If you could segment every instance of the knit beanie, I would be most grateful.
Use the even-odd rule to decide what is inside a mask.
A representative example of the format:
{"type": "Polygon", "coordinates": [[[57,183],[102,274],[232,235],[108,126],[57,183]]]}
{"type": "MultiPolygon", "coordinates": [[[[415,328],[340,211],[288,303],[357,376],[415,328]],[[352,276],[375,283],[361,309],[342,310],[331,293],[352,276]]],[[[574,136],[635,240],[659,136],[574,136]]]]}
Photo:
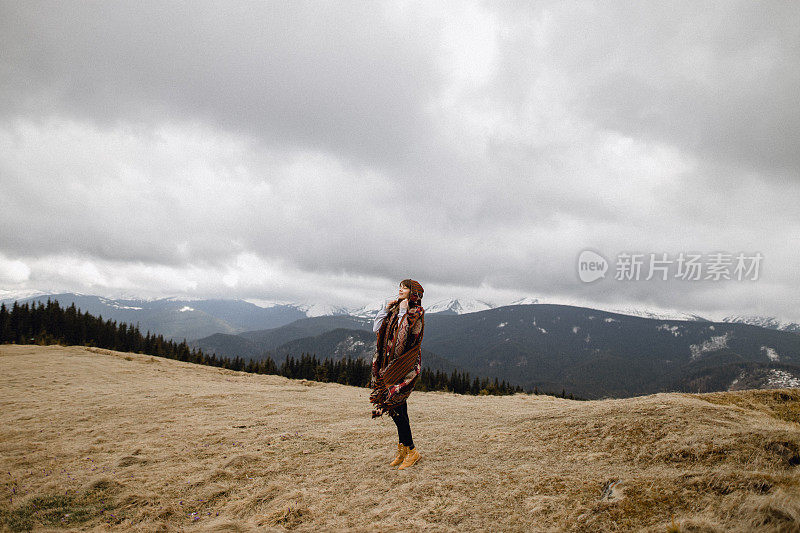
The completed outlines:
{"type": "Polygon", "coordinates": [[[406,279],[401,282],[401,285],[408,287],[411,291],[409,298],[409,305],[414,307],[418,306],[423,296],[424,290],[420,283],[412,279],[406,279]]]}

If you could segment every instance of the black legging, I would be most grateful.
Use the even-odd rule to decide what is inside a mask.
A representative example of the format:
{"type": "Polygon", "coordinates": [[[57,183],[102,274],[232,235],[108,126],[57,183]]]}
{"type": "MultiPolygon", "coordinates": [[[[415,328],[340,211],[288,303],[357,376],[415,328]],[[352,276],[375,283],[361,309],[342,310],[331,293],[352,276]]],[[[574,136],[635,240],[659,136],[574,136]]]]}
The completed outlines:
{"type": "Polygon", "coordinates": [[[407,402],[404,402],[396,408],[396,414],[390,414],[397,426],[399,438],[399,442],[411,449],[414,448],[407,409],[407,402]]]}

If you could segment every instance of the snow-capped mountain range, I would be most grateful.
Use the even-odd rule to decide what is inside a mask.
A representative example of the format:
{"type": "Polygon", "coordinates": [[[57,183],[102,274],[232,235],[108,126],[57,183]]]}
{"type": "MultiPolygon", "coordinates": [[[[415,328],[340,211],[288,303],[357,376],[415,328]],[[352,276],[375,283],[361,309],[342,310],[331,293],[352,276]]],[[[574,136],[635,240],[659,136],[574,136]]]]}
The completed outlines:
{"type": "Polygon", "coordinates": [[[747,324],[766,328],[797,333],[800,333],[800,324],[775,318],[755,315],[735,315],[723,318],[723,322],[747,324]]]}
{"type": "MultiPolygon", "coordinates": [[[[664,320],[709,321],[704,317],[691,313],[682,312],[677,310],[665,310],[657,311],[639,308],[590,305],[575,301],[566,301],[548,300],[529,296],[525,296],[506,303],[496,303],[480,299],[464,298],[450,298],[422,304],[427,314],[438,313],[459,315],[487,310],[505,306],[547,304],[570,305],[580,307],[586,307],[625,315],[664,320]]],[[[347,314],[364,318],[372,318],[385,303],[378,302],[358,308],[338,308],[338,313],[326,313],[329,314],[347,314]]]]}
{"type": "MultiPolygon", "coordinates": [[[[377,301],[358,307],[339,306],[326,304],[263,300],[236,300],[206,299],[178,296],[162,298],[111,298],[75,293],[51,294],[36,290],[18,291],[0,290],[0,301],[9,304],[15,301],[43,301],[50,297],[57,298],[62,305],[74,304],[87,312],[120,321],[137,322],[155,331],[166,331],[170,336],[197,335],[208,331],[231,333],[250,330],[279,327],[299,318],[330,316],[351,316],[371,320],[387,301],[377,301]]],[[[686,321],[710,321],[700,315],[676,310],[657,310],[632,307],[606,306],[566,300],[554,300],[529,296],[524,296],[506,303],[466,297],[445,299],[423,303],[427,314],[463,315],[507,306],[553,304],[583,307],[625,315],[652,319],[686,321]]],[[[743,323],[776,330],[800,333],[800,324],[771,317],[747,315],[734,315],[722,318],[722,322],[743,323]]]]}
{"type": "Polygon", "coordinates": [[[0,302],[6,302],[18,300],[21,301],[32,297],[49,294],[38,290],[10,290],[0,289],[0,302]]]}

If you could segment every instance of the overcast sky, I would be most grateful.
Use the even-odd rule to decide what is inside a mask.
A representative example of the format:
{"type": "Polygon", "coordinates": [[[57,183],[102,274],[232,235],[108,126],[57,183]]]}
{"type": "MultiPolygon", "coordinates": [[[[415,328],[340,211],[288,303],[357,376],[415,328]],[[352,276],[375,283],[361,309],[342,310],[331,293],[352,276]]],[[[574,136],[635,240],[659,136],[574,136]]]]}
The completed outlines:
{"type": "Polygon", "coordinates": [[[401,278],[413,277],[426,288],[423,303],[463,296],[504,303],[526,295],[554,301],[681,310],[719,319],[728,314],[762,314],[800,321],[800,24],[800,4],[793,2],[393,2],[45,2],[0,0],[0,290],[80,291],[100,295],[226,297],[358,305],[392,296],[401,278]],[[619,253],[666,254],[673,260],[681,253],[763,254],[757,279],[735,280],[613,279],[619,253]],[[609,261],[607,277],[587,284],[578,277],[578,255],[589,248],[609,261]]]}

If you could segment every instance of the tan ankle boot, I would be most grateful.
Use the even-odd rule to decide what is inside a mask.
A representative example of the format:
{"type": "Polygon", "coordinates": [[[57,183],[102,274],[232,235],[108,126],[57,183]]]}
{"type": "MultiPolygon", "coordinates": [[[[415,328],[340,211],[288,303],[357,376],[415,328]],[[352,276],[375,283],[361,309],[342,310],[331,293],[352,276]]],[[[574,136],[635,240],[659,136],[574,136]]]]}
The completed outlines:
{"type": "Polygon", "coordinates": [[[401,464],[397,470],[401,470],[409,467],[413,465],[420,459],[421,455],[415,445],[415,448],[406,450],[407,452],[401,464]]]}
{"type": "Polygon", "coordinates": [[[398,443],[398,449],[397,454],[394,460],[390,464],[390,466],[397,466],[403,461],[406,456],[408,449],[402,443],[398,443]]]}

